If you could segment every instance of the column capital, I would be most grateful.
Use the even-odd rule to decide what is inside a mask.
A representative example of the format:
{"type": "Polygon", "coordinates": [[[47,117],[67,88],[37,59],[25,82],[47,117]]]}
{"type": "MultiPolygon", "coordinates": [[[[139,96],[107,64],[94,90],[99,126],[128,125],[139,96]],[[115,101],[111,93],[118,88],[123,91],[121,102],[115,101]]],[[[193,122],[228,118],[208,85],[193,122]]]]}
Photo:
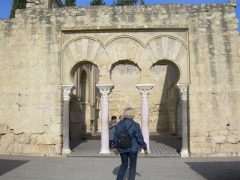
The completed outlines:
{"type": "Polygon", "coordinates": [[[71,89],[74,87],[73,84],[68,84],[70,85],[62,85],[63,93],[63,100],[65,101],[69,101],[70,99],[71,89]]]}
{"type": "Polygon", "coordinates": [[[100,92],[103,97],[108,96],[108,95],[113,87],[113,84],[96,84],[96,86],[100,91],[100,92]]]}
{"type": "Polygon", "coordinates": [[[181,99],[183,100],[187,100],[188,94],[188,84],[177,84],[178,87],[180,91],[181,95],[181,99]]]}
{"type": "Polygon", "coordinates": [[[154,86],[154,84],[136,84],[136,86],[139,90],[143,98],[147,98],[150,92],[149,92],[154,86]]]}

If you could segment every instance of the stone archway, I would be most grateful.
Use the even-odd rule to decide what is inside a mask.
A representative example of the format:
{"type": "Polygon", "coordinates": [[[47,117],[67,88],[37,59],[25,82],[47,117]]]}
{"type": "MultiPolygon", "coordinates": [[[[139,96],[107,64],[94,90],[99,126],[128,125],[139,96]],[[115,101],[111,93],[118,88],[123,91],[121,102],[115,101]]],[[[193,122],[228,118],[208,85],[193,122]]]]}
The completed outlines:
{"type": "Polygon", "coordinates": [[[180,73],[179,69],[176,64],[171,61],[167,60],[160,60],[153,64],[151,68],[151,72],[150,79],[154,83],[155,87],[152,91],[150,96],[152,104],[151,107],[151,114],[152,114],[150,122],[150,131],[155,131],[161,133],[178,134],[176,133],[180,130],[176,127],[178,127],[177,115],[178,95],[178,90],[176,87],[177,82],[178,82],[180,77],[180,73]]]}
{"type": "MultiPolygon", "coordinates": [[[[129,32],[129,34],[133,33],[133,36],[125,35],[119,35],[120,33],[112,34],[108,31],[97,34],[91,31],[91,36],[88,37],[82,34],[84,36],[77,37],[67,42],[63,47],[61,66],[61,77],[65,95],[69,92],[74,83],[73,73],[77,68],[76,64],[87,62],[96,64],[100,72],[100,77],[98,86],[101,96],[101,114],[102,123],[101,148],[100,153],[104,154],[109,153],[108,142],[108,121],[109,113],[108,96],[111,91],[114,83],[111,78],[112,73],[119,67],[124,64],[127,60],[130,66],[139,66],[140,76],[138,80],[134,82],[136,90],[135,96],[139,96],[138,104],[141,98],[142,105],[140,106],[148,108],[148,96],[151,89],[154,85],[150,78],[152,65],[157,64],[159,60],[167,60],[171,63],[176,65],[178,72],[181,76],[179,77],[178,84],[180,90],[181,108],[181,116],[185,124],[181,127],[188,127],[187,122],[188,119],[187,114],[187,101],[184,100],[187,88],[190,81],[189,76],[189,62],[186,43],[178,38],[164,34],[156,36],[149,35],[149,39],[141,41],[139,38],[143,32],[129,32]],[[137,87],[140,91],[142,98],[137,91],[137,87]],[[139,36],[134,36],[138,33],[139,33],[139,36]],[[108,33],[107,37],[105,33],[108,33]],[[100,37],[98,39],[94,37],[100,37]]],[[[146,130],[146,140],[149,133],[148,122],[151,115],[146,111],[141,110],[141,121],[146,130]]],[[[65,125],[68,111],[65,111],[64,117],[63,130],[68,126],[65,125]]],[[[184,156],[188,156],[188,146],[185,146],[186,152],[184,156]]],[[[188,133],[184,131],[182,138],[188,133]]],[[[65,148],[65,138],[63,138],[64,142],[63,143],[65,148]]],[[[188,136],[184,139],[188,140],[188,136]]],[[[147,32],[144,32],[146,37],[147,32]]],[[[110,98],[114,98],[112,95],[110,98]]]]}
{"type": "Polygon", "coordinates": [[[111,93],[111,98],[109,102],[110,106],[109,110],[111,114],[109,115],[114,116],[112,115],[118,116],[122,115],[124,109],[128,107],[134,107],[137,115],[135,119],[139,121],[140,124],[140,117],[138,117],[138,114],[140,114],[140,96],[135,96],[139,94],[136,85],[140,81],[141,71],[138,65],[132,61],[128,60],[120,60],[112,64],[110,72],[111,80],[114,86],[114,88],[111,93]]]}
{"type": "Polygon", "coordinates": [[[98,129],[99,106],[100,102],[100,95],[96,85],[99,79],[99,70],[97,66],[93,63],[88,61],[80,61],[73,66],[70,71],[69,76],[73,84],[71,85],[62,85],[63,89],[64,97],[63,128],[63,154],[67,154],[71,152],[70,147],[70,140],[79,140],[85,138],[87,133],[95,133],[98,129]]]}
{"type": "Polygon", "coordinates": [[[80,140],[86,137],[87,134],[94,134],[98,131],[99,103],[100,99],[100,95],[98,90],[95,86],[99,80],[99,70],[96,65],[92,63],[87,61],[83,61],[76,64],[73,68],[71,72],[72,78],[74,82],[74,90],[72,91],[70,105],[70,139],[75,140],[80,140]]]}
{"type": "Polygon", "coordinates": [[[99,108],[98,106],[100,97],[99,92],[95,85],[99,79],[99,71],[97,66],[87,61],[85,61],[76,64],[73,68],[71,72],[74,83],[74,89],[72,92],[70,102],[70,120],[69,118],[70,124],[70,140],[80,140],[84,138],[89,134],[95,134],[98,129],[98,118],[99,108]]]}
{"type": "MultiPolygon", "coordinates": [[[[182,145],[180,155],[181,153],[181,157],[189,157],[189,148],[188,141],[189,143],[188,127],[189,129],[188,120],[188,86],[190,82],[189,69],[189,58],[188,54],[187,45],[176,37],[164,35],[165,36],[158,36],[151,39],[146,46],[146,50],[153,63],[149,69],[153,68],[152,70],[159,65],[164,65],[166,66],[161,70],[167,72],[166,70],[168,69],[170,64],[170,69],[175,69],[175,76],[173,72],[173,77],[176,76],[172,81],[172,83],[167,87],[171,87],[171,91],[178,95],[178,99],[174,104],[178,103],[177,109],[180,111],[175,116],[177,123],[181,122],[181,126],[176,127],[177,133],[181,133],[182,141],[182,145]]],[[[150,70],[150,74],[152,73],[150,70]]],[[[154,76],[157,77],[159,76],[154,76]]],[[[156,87],[155,90],[156,92],[156,87]]],[[[162,108],[157,108],[160,109],[162,108]]]]}

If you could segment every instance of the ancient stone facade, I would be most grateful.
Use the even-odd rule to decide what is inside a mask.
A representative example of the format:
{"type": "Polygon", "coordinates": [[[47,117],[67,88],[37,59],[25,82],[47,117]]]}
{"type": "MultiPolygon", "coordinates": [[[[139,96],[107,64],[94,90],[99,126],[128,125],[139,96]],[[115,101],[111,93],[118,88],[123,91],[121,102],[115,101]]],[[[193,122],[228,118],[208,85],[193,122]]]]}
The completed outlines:
{"type": "Polygon", "coordinates": [[[94,84],[112,84],[113,88],[109,95],[109,115],[120,115],[123,109],[128,106],[134,106],[137,111],[136,119],[141,123],[141,95],[135,84],[155,84],[149,95],[149,130],[153,132],[157,131],[181,134],[181,100],[186,100],[187,104],[186,113],[188,121],[185,128],[189,130],[187,137],[190,156],[239,156],[240,150],[240,111],[240,92],[239,35],[237,29],[237,20],[235,14],[235,4],[169,5],[117,7],[87,7],[46,9],[50,7],[56,7],[56,0],[54,6],[47,1],[28,0],[27,10],[16,10],[16,18],[0,22],[0,154],[61,155],[63,146],[64,116],[63,107],[70,105],[70,137],[75,138],[82,136],[77,127],[84,129],[78,117],[84,115],[86,132],[101,131],[100,120],[101,115],[100,106],[100,94],[94,84]],[[75,90],[63,91],[61,85],[72,85],[76,85],[75,90]],[[71,91],[71,99],[67,98],[71,91]],[[62,103],[70,100],[69,104],[62,103]]]}

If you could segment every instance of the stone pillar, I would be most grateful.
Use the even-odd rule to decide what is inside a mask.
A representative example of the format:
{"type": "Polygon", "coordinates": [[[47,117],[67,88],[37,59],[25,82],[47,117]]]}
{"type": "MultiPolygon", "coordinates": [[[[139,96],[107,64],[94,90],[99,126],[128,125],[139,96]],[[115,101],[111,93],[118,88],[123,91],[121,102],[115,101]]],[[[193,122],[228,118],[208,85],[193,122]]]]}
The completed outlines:
{"type": "Polygon", "coordinates": [[[63,145],[62,154],[67,154],[71,153],[70,147],[69,144],[69,103],[71,90],[73,86],[74,85],[62,85],[63,93],[63,127],[63,145]]]}
{"type": "Polygon", "coordinates": [[[181,113],[182,109],[181,106],[181,102],[180,93],[177,94],[179,94],[178,98],[177,107],[177,125],[176,129],[177,131],[177,135],[179,138],[182,137],[182,117],[181,113]]]}
{"type": "Polygon", "coordinates": [[[109,116],[109,107],[108,96],[110,92],[110,91],[113,87],[113,85],[111,84],[96,84],[97,88],[99,88],[101,95],[101,148],[99,153],[102,154],[108,154],[110,153],[109,144],[109,124],[108,120],[109,116]]]}
{"type": "Polygon", "coordinates": [[[149,111],[148,99],[149,91],[155,86],[152,84],[137,84],[136,86],[139,90],[142,96],[141,101],[141,127],[144,139],[145,143],[146,142],[149,153],[150,153],[149,138],[149,127],[148,123],[149,111]]]}
{"type": "Polygon", "coordinates": [[[180,91],[181,110],[181,114],[182,124],[182,146],[180,154],[181,154],[181,157],[189,157],[188,140],[188,84],[179,84],[177,85],[180,91]]]}

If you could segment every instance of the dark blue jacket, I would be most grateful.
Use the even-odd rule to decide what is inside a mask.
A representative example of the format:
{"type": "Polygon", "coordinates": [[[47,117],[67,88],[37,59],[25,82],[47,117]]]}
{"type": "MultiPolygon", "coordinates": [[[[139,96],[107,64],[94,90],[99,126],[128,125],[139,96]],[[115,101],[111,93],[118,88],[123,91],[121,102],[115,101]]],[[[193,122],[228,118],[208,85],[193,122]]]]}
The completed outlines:
{"type": "Polygon", "coordinates": [[[117,124],[116,129],[114,136],[114,145],[118,150],[119,153],[131,152],[132,153],[137,153],[142,149],[146,150],[147,148],[146,144],[144,141],[143,137],[139,124],[132,120],[133,119],[126,119],[128,118],[124,119],[117,124]],[[125,126],[128,130],[128,131],[132,138],[132,147],[130,148],[118,148],[119,136],[119,135],[124,129],[125,126]]]}

